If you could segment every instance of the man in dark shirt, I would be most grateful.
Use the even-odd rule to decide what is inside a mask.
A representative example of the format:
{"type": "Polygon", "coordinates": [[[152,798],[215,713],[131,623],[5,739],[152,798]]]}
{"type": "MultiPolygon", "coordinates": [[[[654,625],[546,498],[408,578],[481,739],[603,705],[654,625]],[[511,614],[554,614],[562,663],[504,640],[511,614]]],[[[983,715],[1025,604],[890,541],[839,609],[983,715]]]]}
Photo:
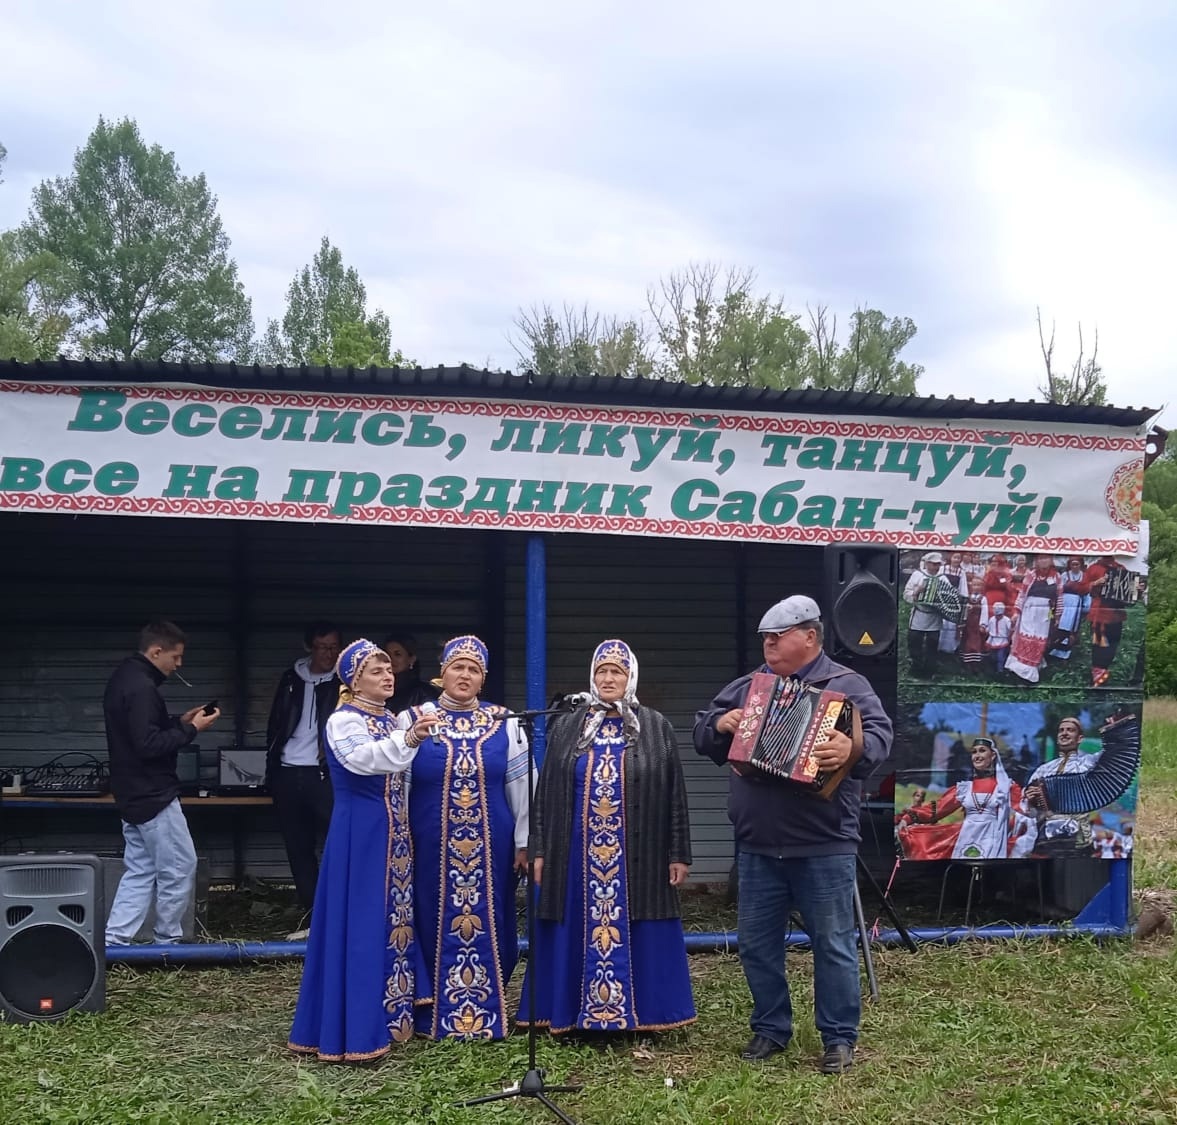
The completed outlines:
{"type": "Polygon", "coordinates": [[[106,927],[107,944],[128,944],[141,927],[155,899],[155,940],[163,944],[181,941],[183,916],[193,893],[197,856],[179,800],[178,751],[219,718],[219,708],[206,715],[199,705],[178,718],[170,716],[158,686],[181,666],[186,642],[184,633],[171,622],[152,622],[141,631],[138,652],[124,660],[113,673],[104,692],[104,710],[112,792],[124,826],[124,874],[119,884],[106,927]]]}
{"type": "MultiPolygon", "coordinates": [[[[267,789],[271,794],[301,908],[306,914],[312,910],[317,884],[320,842],[325,838],[332,814],[333,793],[325,762],[323,735],[328,718],[337,705],[341,683],[334,669],[342,647],[340,628],[329,621],[318,620],[306,625],[303,638],[306,655],[284,671],[274,696],[267,725],[267,789]]],[[[288,940],[306,940],[307,932],[301,928],[288,936],[288,940]]]]}
{"type": "MultiPolygon", "coordinates": [[[[893,725],[866,679],[823,653],[823,627],[817,602],[796,594],[772,606],[759,623],[765,661],[757,671],[796,676],[813,685],[844,693],[860,712],[865,751],[828,802],[808,795],[798,788],[763,775],[743,776],[730,770],[729,809],[738,848],[739,897],[738,920],[739,954],[753,999],[752,1036],[741,1057],[761,1061],[783,1050],[793,1035],[793,1018],[784,954],[790,915],[795,910],[801,915],[814,955],[815,1021],[825,1048],[818,1066],[824,1073],[840,1073],[852,1065],[861,1012],[854,891],[863,780],[889,755],[893,725]]],[[[725,765],[752,674],[730,682],[696,718],[694,736],[696,751],[725,765]]],[[[851,738],[837,731],[814,749],[820,770],[833,771],[846,763],[852,752],[851,738]]]]}

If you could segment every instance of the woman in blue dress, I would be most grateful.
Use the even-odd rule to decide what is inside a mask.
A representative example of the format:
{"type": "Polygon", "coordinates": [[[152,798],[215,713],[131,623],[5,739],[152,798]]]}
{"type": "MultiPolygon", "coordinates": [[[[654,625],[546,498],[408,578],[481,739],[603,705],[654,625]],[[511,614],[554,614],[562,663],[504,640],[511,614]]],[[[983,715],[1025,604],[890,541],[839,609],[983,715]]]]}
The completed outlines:
{"type": "Polygon", "coordinates": [[[327,764],[334,788],[334,806],[322,859],[302,980],[288,1048],[330,1062],[358,1062],[376,1059],[413,1035],[413,1008],[423,970],[414,928],[412,893],[413,868],[406,797],[406,772],[415,754],[410,741],[425,734],[425,723],[405,733],[383,705],[395,688],[389,657],[370,641],[361,639],[344,648],[335,667],[343,685],[338,706],[326,723],[327,764]]]}
{"type": "Polygon", "coordinates": [[[555,1035],[571,1032],[656,1032],[684,1026],[696,1020],[677,892],[688,876],[691,857],[685,784],[673,726],[658,712],[637,701],[638,661],[624,641],[608,639],[597,647],[590,662],[590,702],[552,720],[533,816],[534,877],[539,886],[534,949],[529,957],[520,1012],[521,1025],[529,1022],[530,991],[534,988],[535,1022],[555,1035]]]}
{"type": "Polygon", "coordinates": [[[505,990],[517,958],[516,882],[518,873],[525,869],[528,832],[527,742],[515,719],[506,717],[505,708],[479,700],[488,665],[487,647],[474,635],[452,638],[443,648],[441,667],[442,691],[434,710],[411,708],[398,718],[410,746],[416,745],[418,723],[433,723],[430,735],[420,742],[412,768],[409,810],[415,866],[414,897],[418,939],[427,969],[418,985],[416,1031],[431,1038],[499,1039],[510,1032],[505,990]]]}

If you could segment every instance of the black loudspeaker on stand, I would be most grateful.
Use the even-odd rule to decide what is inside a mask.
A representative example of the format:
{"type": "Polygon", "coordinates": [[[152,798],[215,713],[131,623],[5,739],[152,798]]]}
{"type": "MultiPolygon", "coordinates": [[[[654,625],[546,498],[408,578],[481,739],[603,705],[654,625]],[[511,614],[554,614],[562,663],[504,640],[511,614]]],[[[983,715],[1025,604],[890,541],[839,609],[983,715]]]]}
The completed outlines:
{"type": "Polygon", "coordinates": [[[23,1023],[58,1020],[73,1011],[98,1012],[105,1010],[105,918],[102,865],[96,856],[64,854],[0,856],[0,1021],[23,1023]]]}
{"type": "MultiPolygon", "coordinates": [[[[577,1125],[548,1095],[554,1093],[575,1093],[583,1088],[578,1085],[547,1085],[545,1079],[546,1072],[537,1066],[536,1052],[535,983],[538,973],[536,965],[534,860],[529,850],[527,878],[526,909],[528,949],[528,970],[532,976],[532,986],[529,990],[528,1064],[523,1079],[499,1092],[459,1102],[459,1106],[472,1106],[520,1097],[533,1098],[550,1110],[564,1125],[577,1125]]],[[[556,707],[547,709],[513,712],[503,718],[515,718],[522,723],[527,738],[528,804],[529,824],[532,819],[535,795],[534,760],[534,720],[540,716],[562,713],[566,708],[556,707]]]]}
{"type": "Polygon", "coordinates": [[[891,652],[896,638],[898,618],[898,554],[893,547],[832,544],[825,548],[825,568],[826,588],[824,602],[828,625],[826,640],[827,647],[833,657],[879,657],[891,652]]]}
{"type": "Polygon", "coordinates": [[[824,551],[824,585],[822,603],[826,626],[823,646],[831,658],[850,667],[867,678],[888,713],[894,715],[897,702],[897,653],[899,562],[897,549],[887,546],[847,544],[829,544],[824,551]]]}

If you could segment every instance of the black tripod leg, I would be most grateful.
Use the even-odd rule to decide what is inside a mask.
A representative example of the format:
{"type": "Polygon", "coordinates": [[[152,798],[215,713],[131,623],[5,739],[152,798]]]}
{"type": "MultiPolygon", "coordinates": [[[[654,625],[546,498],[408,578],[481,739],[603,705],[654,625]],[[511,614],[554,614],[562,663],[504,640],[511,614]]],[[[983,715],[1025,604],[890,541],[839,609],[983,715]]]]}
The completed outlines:
{"type": "MultiPolygon", "coordinates": [[[[566,1125],[576,1125],[575,1121],[561,1110],[556,1104],[543,1093],[538,1093],[534,1096],[566,1125]]],[[[559,1089],[554,1086],[553,1089],[559,1089]]]]}
{"type": "Polygon", "coordinates": [[[856,855],[857,866],[859,871],[871,885],[883,908],[906,947],[911,952],[918,952],[918,947],[907,928],[899,916],[889,898],[867,867],[861,857],[856,855]]]}
{"type": "MultiPolygon", "coordinates": [[[[538,1067],[536,1061],[537,1024],[535,1006],[535,988],[537,953],[535,929],[536,891],[534,857],[529,855],[527,871],[526,907],[528,947],[528,972],[533,976],[529,990],[527,1038],[528,1044],[528,1068],[520,1082],[506,1090],[454,1103],[458,1106],[469,1107],[515,1098],[532,1098],[541,1103],[566,1125],[578,1124],[548,1097],[549,1093],[575,1093],[583,1088],[578,1085],[546,1085],[544,1081],[545,1072],[538,1067]]],[[[527,740],[528,804],[529,823],[534,821],[535,787],[534,752],[534,713],[525,713],[518,717],[525,725],[527,740]]]]}
{"type": "Polygon", "coordinates": [[[521,1092],[517,1089],[511,1089],[454,1103],[458,1107],[468,1107],[495,1102],[521,1096],[521,1092]]]}
{"type": "Polygon", "coordinates": [[[855,883],[853,901],[859,934],[859,938],[864,965],[866,972],[872,1001],[877,1003],[880,998],[878,983],[874,968],[869,936],[857,883],[855,883]]]}

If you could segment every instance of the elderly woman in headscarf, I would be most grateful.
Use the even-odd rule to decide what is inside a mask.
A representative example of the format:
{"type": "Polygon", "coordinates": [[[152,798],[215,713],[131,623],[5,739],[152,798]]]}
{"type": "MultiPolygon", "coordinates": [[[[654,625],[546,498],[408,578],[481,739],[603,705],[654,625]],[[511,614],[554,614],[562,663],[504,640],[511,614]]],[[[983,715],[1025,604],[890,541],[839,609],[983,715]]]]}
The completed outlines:
{"type": "Polygon", "coordinates": [[[326,761],[333,782],[334,804],[320,870],[303,975],[288,1048],[332,1062],[359,1062],[378,1058],[414,1034],[413,1014],[423,968],[415,935],[412,890],[413,869],[407,803],[406,773],[416,753],[413,741],[427,734],[424,720],[407,732],[398,729],[384,702],[393,691],[394,679],[388,656],[369,640],[359,639],[342,650],[335,669],[342,683],[338,706],[325,723],[326,761]]]}
{"type": "Polygon", "coordinates": [[[442,691],[435,705],[426,703],[403,712],[396,721],[407,730],[406,743],[417,750],[411,773],[410,819],[415,867],[414,890],[418,939],[428,967],[428,978],[418,984],[417,1033],[433,1038],[498,1039],[510,1032],[505,990],[517,959],[517,918],[515,896],[517,873],[525,870],[528,833],[528,743],[515,718],[507,717],[505,708],[479,699],[488,667],[488,648],[474,635],[462,635],[445,643],[441,664],[442,691]],[[418,746],[420,723],[431,724],[418,746]]]}
{"type": "Polygon", "coordinates": [[[665,716],[637,702],[638,660],[623,640],[606,640],[597,647],[591,660],[589,700],[551,722],[535,808],[531,839],[535,881],[539,884],[535,945],[529,956],[519,1021],[528,1025],[533,988],[536,1024],[553,1033],[652,1032],[685,1026],[696,1019],[680,916],[678,889],[687,879],[691,858],[686,790],[674,729],[665,716]]]}

